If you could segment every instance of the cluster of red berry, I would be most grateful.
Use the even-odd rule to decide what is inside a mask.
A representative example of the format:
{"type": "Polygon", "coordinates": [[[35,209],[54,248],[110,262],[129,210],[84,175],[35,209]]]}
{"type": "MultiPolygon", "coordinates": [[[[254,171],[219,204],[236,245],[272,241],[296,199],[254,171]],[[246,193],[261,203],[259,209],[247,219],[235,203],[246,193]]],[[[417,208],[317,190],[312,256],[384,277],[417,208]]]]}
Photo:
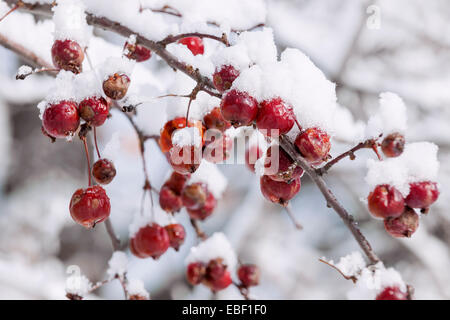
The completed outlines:
{"type": "MultiPolygon", "coordinates": [[[[418,181],[409,184],[410,189],[409,194],[404,198],[400,191],[393,186],[385,184],[376,186],[374,190],[368,195],[368,207],[373,216],[384,219],[384,224],[386,231],[394,237],[410,237],[417,229],[419,225],[419,217],[414,209],[420,209],[422,213],[427,213],[429,208],[437,199],[439,195],[439,191],[436,183],[431,181],[418,181]]],[[[396,157],[402,154],[404,148],[405,142],[404,136],[398,133],[393,133],[384,138],[381,147],[385,156],[390,157],[396,157]]]]}
{"type": "Polygon", "coordinates": [[[408,295],[400,290],[400,288],[396,286],[390,286],[392,287],[387,287],[382,290],[376,297],[376,300],[408,300],[408,295]]]}

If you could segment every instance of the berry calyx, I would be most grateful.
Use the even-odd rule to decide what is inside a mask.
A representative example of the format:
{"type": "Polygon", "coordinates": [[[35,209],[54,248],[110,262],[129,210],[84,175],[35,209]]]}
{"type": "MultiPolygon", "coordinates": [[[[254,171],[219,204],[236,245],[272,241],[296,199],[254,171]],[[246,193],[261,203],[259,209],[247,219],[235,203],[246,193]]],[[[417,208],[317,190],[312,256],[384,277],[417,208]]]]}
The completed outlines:
{"type": "Polygon", "coordinates": [[[91,125],[94,126],[101,126],[106,120],[108,116],[109,112],[109,106],[106,100],[102,97],[91,97],[85,99],[80,102],[79,107],[80,117],[91,125]]]}
{"type": "Polygon", "coordinates": [[[230,65],[225,65],[220,67],[220,69],[216,68],[216,69],[213,75],[213,83],[215,87],[218,91],[222,93],[231,88],[232,84],[237,77],[239,76],[240,72],[232,66],[230,65]]]}
{"type": "Polygon", "coordinates": [[[299,192],[301,187],[301,183],[300,178],[295,179],[290,183],[276,181],[265,175],[260,178],[260,185],[261,191],[264,197],[268,200],[274,203],[277,203],[283,206],[287,205],[289,200],[290,200],[299,192]]]}
{"type": "Polygon", "coordinates": [[[419,217],[412,208],[406,208],[404,212],[398,217],[394,218],[388,218],[384,220],[384,225],[387,232],[394,237],[399,238],[405,237],[410,238],[417,229],[419,225],[419,217]]]}
{"type": "Polygon", "coordinates": [[[215,107],[208,113],[203,117],[203,124],[204,122],[206,128],[209,129],[216,129],[222,132],[231,127],[231,123],[227,121],[223,118],[223,116],[219,107],[215,107]]]}
{"type": "Polygon", "coordinates": [[[163,254],[166,252],[170,245],[169,235],[166,229],[157,224],[158,223],[153,223],[140,229],[134,237],[134,250],[138,253],[137,257],[151,257],[156,260],[163,254]]]}
{"type": "Polygon", "coordinates": [[[205,204],[201,207],[197,209],[191,209],[187,208],[188,213],[191,219],[200,220],[204,220],[212,214],[217,204],[217,200],[216,199],[212,193],[208,193],[207,198],[205,204]]]}
{"type": "Polygon", "coordinates": [[[304,158],[313,165],[317,165],[324,161],[327,157],[331,147],[330,140],[330,136],[325,132],[317,128],[309,128],[303,132],[298,135],[295,141],[296,146],[304,158]]]}
{"type": "Polygon", "coordinates": [[[204,54],[204,46],[203,41],[201,38],[197,37],[187,37],[182,39],[181,39],[177,42],[179,43],[187,46],[188,48],[192,53],[194,55],[204,54]]]}
{"type": "Polygon", "coordinates": [[[193,285],[197,285],[201,283],[203,280],[205,276],[206,272],[206,267],[203,263],[199,262],[193,262],[195,263],[190,263],[187,268],[186,275],[188,282],[193,285]]]}
{"type": "Polygon", "coordinates": [[[78,110],[76,103],[69,101],[61,101],[54,104],[50,104],[45,110],[43,114],[43,127],[48,134],[53,137],[58,138],[62,138],[73,135],[78,128],[80,123],[80,120],[78,110]]]}
{"type": "Polygon", "coordinates": [[[266,100],[260,103],[260,106],[256,120],[256,125],[258,129],[260,129],[263,134],[267,136],[272,136],[276,137],[280,135],[285,134],[291,130],[295,122],[295,117],[292,106],[288,105],[280,98],[275,98],[271,100],[266,100]]]}
{"type": "Polygon", "coordinates": [[[233,150],[233,141],[227,134],[223,133],[218,137],[214,136],[215,137],[211,142],[206,142],[205,147],[203,151],[203,158],[208,161],[212,163],[219,163],[224,161],[229,158],[230,155],[233,150]]]}
{"type": "Polygon", "coordinates": [[[255,286],[259,284],[259,280],[260,274],[259,268],[255,265],[248,264],[246,265],[242,265],[238,270],[238,277],[241,282],[243,286],[248,287],[255,286]]]}
{"type": "Polygon", "coordinates": [[[78,189],[72,196],[69,207],[71,216],[75,222],[87,228],[93,228],[97,224],[107,219],[110,214],[110,201],[104,189],[100,186],[91,186],[85,189],[78,189]]]}
{"type": "Polygon", "coordinates": [[[257,145],[251,145],[247,150],[245,156],[246,164],[250,171],[255,172],[255,165],[256,161],[262,157],[263,153],[263,152],[259,146],[257,145]]]}
{"type": "Polygon", "coordinates": [[[392,217],[394,218],[399,216],[403,213],[405,205],[404,200],[402,195],[395,187],[388,185],[379,185],[368,195],[368,207],[373,216],[380,218],[388,218],[392,217]]]}
{"type": "Polygon", "coordinates": [[[405,200],[406,203],[409,207],[414,208],[426,209],[438,199],[440,193],[436,183],[429,181],[425,181],[421,182],[415,182],[410,184],[410,191],[408,195],[405,200]]]}
{"type": "Polygon", "coordinates": [[[83,50],[79,44],[75,41],[67,39],[68,40],[56,40],[51,48],[51,52],[53,63],[56,67],[64,70],[73,72],[73,73],[77,74],[82,72],[82,63],[84,59],[84,54],[83,50]]]}
{"type": "Polygon", "coordinates": [[[151,57],[151,51],[145,47],[139,44],[126,42],[124,46],[124,55],[129,59],[134,60],[137,62],[143,62],[150,59],[151,57]]]}
{"type": "Polygon", "coordinates": [[[230,122],[234,127],[245,126],[252,124],[255,119],[256,119],[258,111],[258,105],[257,101],[246,92],[242,92],[235,90],[231,90],[225,94],[221,102],[221,111],[224,119],[230,122]]]}
{"type": "Polygon", "coordinates": [[[403,153],[405,145],[405,138],[402,134],[398,133],[393,133],[388,135],[388,136],[384,138],[381,144],[381,148],[384,154],[388,157],[397,157],[401,155],[403,153]]]}
{"type": "Polygon", "coordinates": [[[109,76],[103,83],[103,90],[106,96],[114,100],[119,100],[125,97],[129,87],[130,83],[130,78],[125,74],[120,74],[116,73],[109,76]]]}
{"type": "Polygon", "coordinates": [[[401,291],[400,288],[396,287],[387,287],[381,292],[377,295],[376,300],[407,300],[407,294],[401,291]]]}
{"type": "Polygon", "coordinates": [[[116,170],[114,165],[112,161],[107,159],[98,159],[94,164],[92,169],[92,173],[96,182],[104,185],[108,184],[113,180],[116,175],[116,170]]]}
{"type": "Polygon", "coordinates": [[[186,235],[184,227],[180,224],[176,223],[168,225],[165,228],[169,236],[170,246],[178,252],[179,248],[184,242],[186,235]]]}
{"type": "Polygon", "coordinates": [[[300,178],[304,172],[302,168],[294,164],[294,163],[286,152],[281,148],[277,145],[273,145],[268,148],[266,153],[265,164],[264,162],[265,171],[265,175],[266,175],[273,180],[278,181],[283,181],[288,183],[295,179],[300,178]],[[278,158],[272,160],[272,153],[274,157],[278,154],[278,158]],[[275,162],[271,161],[275,160],[275,162]]]}

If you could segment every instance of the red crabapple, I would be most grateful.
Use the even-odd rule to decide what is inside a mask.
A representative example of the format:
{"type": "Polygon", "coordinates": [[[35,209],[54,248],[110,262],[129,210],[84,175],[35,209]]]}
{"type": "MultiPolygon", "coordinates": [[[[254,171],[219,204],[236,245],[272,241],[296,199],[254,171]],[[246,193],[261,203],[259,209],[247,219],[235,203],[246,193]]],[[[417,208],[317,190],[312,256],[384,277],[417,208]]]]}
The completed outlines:
{"type": "Polygon", "coordinates": [[[91,97],[85,99],[80,102],[79,107],[80,117],[91,125],[94,126],[101,126],[106,120],[108,116],[109,112],[109,106],[106,100],[102,97],[91,97]]]}
{"type": "Polygon", "coordinates": [[[116,175],[116,170],[114,165],[112,161],[107,159],[102,158],[104,159],[100,159],[95,162],[92,169],[92,173],[96,182],[104,185],[108,184],[113,180],[116,175]]]}
{"type": "Polygon", "coordinates": [[[260,106],[256,120],[256,124],[257,128],[261,130],[261,132],[270,137],[273,133],[276,137],[277,136],[288,133],[292,128],[295,122],[295,117],[292,106],[288,105],[280,98],[275,98],[271,100],[266,100],[260,103],[260,106]],[[278,130],[278,132],[274,131],[271,130],[278,130]]]}
{"type": "Polygon", "coordinates": [[[273,180],[278,181],[283,181],[289,183],[289,182],[302,176],[304,172],[302,168],[294,164],[294,163],[286,152],[281,148],[277,145],[272,145],[267,149],[266,156],[264,166],[266,175],[273,180]],[[278,158],[274,160],[278,162],[278,170],[274,171],[276,167],[272,168],[272,152],[278,153],[278,158]],[[277,148],[278,152],[274,149],[277,148]]]}
{"type": "Polygon", "coordinates": [[[175,171],[181,174],[190,174],[195,172],[198,168],[202,159],[202,149],[199,147],[193,146],[186,146],[182,147],[178,146],[174,146],[170,149],[169,154],[169,162],[173,169],[175,171]]]}
{"type": "Polygon", "coordinates": [[[177,42],[179,43],[187,46],[190,51],[191,51],[193,55],[197,55],[205,53],[204,52],[204,46],[203,41],[201,38],[197,37],[187,37],[182,39],[181,39],[177,42]]]}
{"type": "Polygon", "coordinates": [[[407,300],[407,294],[403,292],[397,287],[387,287],[381,292],[377,295],[376,300],[407,300]]]}
{"type": "Polygon", "coordinates": [[[78,128],[80,123],[80,120],[78,110],[76,103],[69,101],[61,101],[54,104],[50,104],[45,110],[43,114],[43,127],[48,134],[53,137],[58,138],[62,138],[73,135],[78,128]]]}
{"type": "Polygon", "coordinates": [[[172,190],[178,195],[181,195],[181,193],[184,187],[186,182],[190,179],[190,175],[182,175],[176,172],[172,172],[171,176],[169,178],[163,185],[168,187],[172,190]]]}
{"type": "Polygon", "coordinates": [[[215,107],[208,113],[203,117],[203,122],[205,125],[206,129],[216,129],[222,132],[231,127],[231,123],[225,120],[223,117],[219,107],[215,107]]]}
{"type": "Polygon", "coordinates": [[[381,144],[381,148],[384,154],[388,157],[396,157],[400,156],[403,152],[405,145],[405,138],[402,134],[398,133],[393,133],[384,138],[384,139],[381,144]]]}
{"type": "Polygon", "coordinates": [[[243,286],[248,287],[255,286],[259,284],[259,280],[260,274],[259,268],[255,265],[247,264],[248,265],[243,265],[239,267],[238,272],[238,277],[241,282],[243,286]]]}
{"type": "Polygon", "coordinates": [[[178,252],[179,248],[184,242],[186,235],[184,227],[180,224],[176,223],[165,226],[165,228],[169,236],[170,246],[178,252]]]}
{"type": "Polygon", "coordinates": [[[324,161],[327,157],[331,147],[330,140],[330,136],[325,132],[320,129],[316,128],[310,128],[302,132],[298,135],[295,141],[296,146],[304,158],[313,165],[317,165],[324,161]]]}
{"type": "Polygon", "coordinates": [[[195,183],[189,185],[184,188],[181,195],[183,204],[186,208],[195,210],[196,209],[202,208],[205,204],[209,194],[210,193],[206,185],[202,183],[195,183]]]}
{"type": "Polygon", "coordinates": [[[72,72],[77,74],[82,72],[82,63],[84,59],[84,54],[83,50],[79,44],[75,41],[67,39],[68,40],[56,40],[51,48],[51,52],[53,63],[57,68],[72,72]]]}
{"type": "Polygon", "coordinates": [[[136,247],[136,238],[134,237],[130,239],[129,244],[131,253],[135,256],[139,258],[147,258],[147,256],[138,251],[136,247]]]}
{"type": "Polygon", "coordinates": [[[263,154],[263,152],[259,146],[255,145],[251,145],[247,150],[245,156],[246,164],[250,171],[255,172],[255,164],[258,159],[260,159],[263,154]]]}
{"type": "Polygon", "coordinates": [[[232,282],[231,276],[229,271],[227,270],[227,266],[223,264],[222,259],[218,258],[219,259],[214,259],[209,262],[206,268],[206,274],[204,278],[203,283],[207,286],[213,291],[217,291],[222,290],[228,287],[232,282]]]}
{"type": "MultiPolygon", "coordinates": [[[[167,122],[161,130],[160,133],[159,145],[163,153],[169,152],[173,146],[172,141],[172,135],[177,129],[181,129],[186,127],[186,117],[179,117],[174,119],[167,122]]],[[[203,124],[199,121],[187,121],[188,127],[195,127],[199,129],[203,137],[203,124]]]]}
{"type": "Polygon", "coordinates": [[[104,189],[100,186],[91,186],[85,189],[78,189],[72,196],[69,207],[71,216],[75,222],[87,228],[93,228],[98,223],[102,222],[110,216],[110,201],[104,189]]]}
{"type": "Polygon", "coordinates": [[[231,90],[225,94],[221,102],[221,111],[224,119],[230,122],[235,127],[251,125],[256,118],[258,111],[258,105],[257,101],[246,92],[242,92],[235,90],[231,90]]]}
{"type": "Polygon", "coordinates": [[[214,85],[218,91],[222,93],[231,88],[232,84],[237,77],[239,76],[240,72],[230,65],[225,65],[220,67],[220,69],[216,68],[216,69],[213,75],[213,81],[214,85]]]}
{"type": "Polygon", "coordinates": [[[186,275],[188,282],[193,285],[197,285],[201,283],[203,280],[205,276],[206,272],[206,267],[203,263],[199,262],[193,262],[195,263],[190,263],[187,268],[186,275]]]}
{"type": "Polygon", "coordinates": [[[260,185],[261,191],[264,197],[268,200],[274,203],[277,203],[283,206],[286,206],[289,200],[290,200],[299,192],[301,187],[301,183],[300,178],[295,179],[290,183],[275,181],[269,177],[264,175],[260,180],[260,185]]]}
{"type": "Polygon", "coordinates": [[[408,195],[405,200],[406,203],[409,207],[414,208],[426,209],[438,199],[439,195],[439,191],[436,183],[429,181],[424,181],[422,182],[415,182],[410,184],[410,191],[408,195]]]}
{"type": "Polygon", "coordinates": [[[216,199],[212,193],[209,193],[206,200],[205,204],[201,207],[197,209],[191,209],[187,208],[188,213],[191,219],[200,220],[204,220],[212,214],[215,208],[217,203],[216,199]]]}
{"type": "Polygon", "coordinates": [[[387,232],[394,237],[398,238],[405,237],[411,237],[412,235],[417,229],[419,225],[419,217],[412,208],[406,208],[404,212],[398,217],[394,218],[386,218],[384,221],[384,225],[387,232]]]}
{"type": "Polygon", "coordinates": [[[151,51],[145,47],[139,44],[134,44],[127,42],[126,42],[124,46],[124,52],[125,56],[129,59],[134,60],[137,62],[143,62],[150,59],[151,57],[151,51]]]}
{"type": "Polygon", "coordinates": [[[167,186],[163,186],[160,190],[159,195],[159,203],[161,208],[165,211],[169,213],[173,213],[177,212],[181,210],[183,206],[182,200],[179,194],[175,193],[172,189],[167,186]]]}
{"type": "Polygon", "coordinates": [[[140,229],[134,237],[134,248],[141,256],[150,257],[156,260],[163,254],[166,252],[170,245],[169,235],[166,229],[162,227],[156,223],[152,223],[140,229]]]}
{"type": "Polygon", "coordinates": [[[405,205],[404,200],[402,195],[395,187],[387,185],[379,185],[368,195],[368,207],[373,216],[380,218],[398,217],[403,213],[405,205]]]}
{"type": "Polygon", "coordinates": [[[120,74],[116,73],[109,76],[103,83],[103,90],[106,96],[114,100],[119,100],[125,97],[127,93],[130,83],[130,78],[125,74],[120,74]]]}

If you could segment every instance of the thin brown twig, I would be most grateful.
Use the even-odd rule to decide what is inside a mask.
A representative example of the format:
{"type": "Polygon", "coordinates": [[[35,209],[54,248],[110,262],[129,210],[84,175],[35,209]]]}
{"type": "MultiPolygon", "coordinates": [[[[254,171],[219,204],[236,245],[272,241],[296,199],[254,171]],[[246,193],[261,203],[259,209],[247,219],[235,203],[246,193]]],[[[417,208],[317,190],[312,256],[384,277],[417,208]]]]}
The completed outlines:
{"type": "Polygon", "coordinates": [[[174,35],[170,35],[160,41],[158,41],[158,45],[159,44],[166,46],[171,43],[174,43],[184,38],[191,37],[207,38],[210,39],[215,40],[224,44],[227,46],[230,46],[230,44],[225,33],[220,37],[208,34],[195,32],[191,32],[193,33],[186,33],[173,36],[174,35]]]}
{"type": "Polygon", "coordinates": [[[94,126],[93,129],[94,140],[95,148],[97,153],[98,159],[101,159],[100,151],[99,150],[97,140],[96,126],[94,126]]]}
{"type": "Polygon", "coordinates": [[[116,251],[120,250],[120,240],[117,236],[113,228],[110,218],[109,218],[105,220],[105,226],[108,234],[111,240],[111,241],[114,251],[116,251]]]}
{"type": "Polygon", "coordinates": [[[283,206],[287,213],[290,219],[294,225],[296,229],[301,230],[303,229],[303,227],[297,220],[292,211],[292,209],[290,205],[289,204],[285,206],[283,206]]]}
{"type": "Polygon", "coordinates": [[[348,276],[343,273],[339,268],[323,259],[319,259],[319,261],[331,267],[337,271],[347,280],[352,280],[353,283],[355,283],[357,282],[357,278],[354,276],[348,276]]]}
{"type": "Polygon", "coordinates": [[[16,5],[14,6],[0,18],[0,23],[3,20],[10,14],[19,8],[23,5],[23,2],[22,1],[18,1],[16,5]]]}
{"type": "Polygon", "coordinates": [[[90,165],[90,159],[89,152],[87,144],[86,137],[84,136],[82,137],[81,138],[82,142],[83,142],[85,154],[86,154],[87,165],[88,181],[88,185],[91,186],[92,186],[91,172],[90,165]]]}
{"type": "Polygon", "coordinates": [[[34,69],[27,73],[16,74],[16,80],[25,80],[28,76],[39,73],[54,72],[58,72],[61,70],[57,68],[42,68],[40,69],[34,69]]]}
{"type": "Polygon", "coordinates": [[[208,237],[201,229],[199,225],[197,220],[193,219],[190,219],[190,222],[196,233],[197,237],[203,241],[207,239],[208,237]]]}

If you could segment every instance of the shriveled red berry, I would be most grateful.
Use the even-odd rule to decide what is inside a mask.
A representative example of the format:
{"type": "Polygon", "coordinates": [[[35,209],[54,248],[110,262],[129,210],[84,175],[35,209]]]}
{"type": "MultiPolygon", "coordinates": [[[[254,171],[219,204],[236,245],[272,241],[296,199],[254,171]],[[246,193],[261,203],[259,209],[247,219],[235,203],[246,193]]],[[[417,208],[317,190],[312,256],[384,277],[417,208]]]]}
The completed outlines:
{"type": "Polygon", "coordinates": [[[415,182],[410,184],[410,191],[408,195],[405,200],[406,204],[410,207],[415,208],[426,209],[438,199],[440,193],[437,185],[435,182],[427,181],[421,182],[415,182]]]}
{"type": "Polygon", "coordinates": [[[302,176],[304,171],[300,166],[296,166],[287,153],[281,148],[277,145],[273,145],[268,148],[266,153],[265,164],[264,162],[265,170],[265,174],[271,179],[276,181],[280,181],[289,182],[302,176]],[[277,155],[278,153],[278,157],[271,159],[277,155]],[[271,161],[275,159],[275,163],[271,161]]]}
{"type": "Polygon", "coordinates": [[[223,118],[223,116],[219,107],[215,107],[208,113],[203,117],[203,121],[205,125],[206,129],[216,129],[222,132],[231,127],[231,123],[227,121],[223,118]]]}
{"type": "Polygon", "coordinates": [[[248,264],[246,265],[242,265],[238,270],[238,277],[241,282],[245,287],[249,287],[258,285],[259,283],[260,272],[258,267],[255,265],[248,264]]]}
{"type": "Polygon", "coordinates": [[[201,38],[197,37],[187,37],[182,39],[181,39],[177,42],[179,43],[187,46],[188,48],[192,53],[194,55],[204,54],[204,46],[203,41],[201,38]]]}
{"type": "Polygon", "coordinates": [[[383,153],[388,157],[396,157],[400,156],[403,152],[405,145],[405,138],[402,134],[398,133],[392,133],[383,139],[381,146],[383,153]]]}
{"type": "Polygon", "coordinates": [[[56,67],[65,70],[70,71],[77,74],[82,72],[82,63],[84,59],[84,54],[83,50],[79,44],[75,41],[66,39],[68,40],[56,40],[53,45],[51,51],[53,63],[56,67]]]}
{"type": "Polygon", "coordinates": [[[204,220],[212,214],[215,208],[217,203],[216,199],[212,193],[208,193],[208,195],[205,204],[201,207],[197,209],[187,209],[189,216],[191,219],[200,220],[204,220]]]}
{"type": "Polygon", "coordinates": [[[204,206],[208,197],[209,193],[210,193],[206,185],[202,183],[195,183],[186,186],[182,192],[182,200],[185,207],[189,209],[198,209],[204,206]]]}
{"type": "Polygon", "coordinates": [[[227,134],[223,133],[216,138],[212,138],[212,142],[206,142],[205,147],[203,151],[203,158],[208,161],[214,163],[219,163],[224,161],[229,158],[230,155],[233,150],[233,141],[227,134]]]}
{"type": "Polygon", "coordinates": [[[217,67],[213,75],[213,81],[214,85],[218,91],[222,93],[231,88],[232,84],[237,77],[239,76],[240,72],[230,65],[225,65],[218,68],[217,67]]]}
{"type": "Polygon", "coordinates": [[[405,205],[404,200],[402,195],[395,187],[387,185],[379,185],[368,195],[368,207],[373,216],[380,218],[398,217],[403,213],[405,205]]]}
{"type": "Polygon", "coordinates": [[[245,156],[246,164],[250,171],[255,172],[255,164],[258,159],[260,159],[263,154],[263,151],[257,146],[259,145],[251,145],[247,150],[245,156]]]}
{"type": "Polygon", "coordinates": [[[182,146],[184,147],[177,146],[173,146],[169,152],[169,162],[173,169],[175,171],[181,174],[189,174],[193,173],[197,170],[200,165],[202,158],[202,150],[200,147],[192,146],[182,146]]]}
{"type": "Polygon", "coordinates": [[[155,222],[140,229],[134,237],[134,247],[137,252],[142,256],[151,257],[156,260],[163,254],[166,252],[170,245],[170,241],[169,236],[167,230],[155,222]]]}
{"type": "Polygon", "coordinates": [[[50,104],[45,110],[43,114],[43,127],[48,134],[53,137],[58,138],[63,138],[74,134],[79,127],[80,121],[78,110],[76,103],[69,101],[61,101],[54,104],[50,104]]]}
{"type": "Polygon", "coordinates": [[[106,120],[108,116],[109,112],[109,106],[106,100],[102,97],[91,97],[85,99],[80,102],[79,107],[80,117],[91,125],[94,126],[101,126],[106,120]]]}
{"type": "Polygon", "coordinates": [[[314,165],[317,165],[324,161],[327,157],[331,147],[330,140],[330,136],[325,132],[317,128],[309,128],[303,132],[298,135],[295,141],[296,146],[304,158],[314,165]]]}
{"type": "Polygon", "coordinates": [[[261,130],[261,132],[267,136],[272,136],[276,137],[280,135],[285,134],[291,130],[295,122],[295,117],[292,106],[291,106],[286,103],[280,98],[275,98],[271,100],[266,100],[260,103],[260,106],[256,120],[256,124],[257,128],[261,130]]]}
{"type": "Polygon", "coordinates": [[[96,224],[105,221],[109,216],[111,207],[109,198],[104,189],[100,186],[91,186],[85,189],[78,189],[72,196],[69,207],[71,216],[75,222],[87,228],[93,228],[96,224]]]}
{"type": "Polygon", "coordinates": [[[398,217],[394,218],[387,218],[384,220],[384,224],[386,231],[394,237],[400,238],[403,237],[411,237],[412,235],[417,229],[419,225],[419,217],[412,208],[406,208],[404,212],[398,217]]]}
{"type": "Polygon", "coordinates": [[[206,268],[206,274],[203,283],[208,286],[211,290],[216,291],[222,290],[228,287],[232,282],[230,273],[227,269],[227,265],[224,265],[223,260],[219,258],[220,259],[214,259],[209,262],[206,268]]]}
{"type": "Polygon", "coordinates": [[[173,190],[166,186],[164,186],[160,189],[159,196],[159,203],[161,208],[165,211],[170,213],[174,213],[179,211],[182,209],[183,205],[182,200],[180,195],[175,193],[173,190]]]}
{"type": "Polygon", "coordinates": [[[176,129],[182,129],[186,127],[186,121],[189,128],[190,127],[195,127],[199,129],[203,137],[203,131],[204,131],[202,123],[199,121],[187,121],[185,117],[178,117],[174,119],[169,121],[168,121],[160,131],[160,135],[159,144],[162,152],[165,153],[170,151],[173,146],[172,141],[172,135],[176,129]]]}
{"type": "Polygon", "coordinates": [[[301,187],[301,183],[300,178],[294,179],[291,183],[281,182],[273,180],[270,177],[263,175],[260,180],[260,185],[261,191],[264,197],[268,200],[274,203],[277,203],[283,206],[286,206],[289,200],[290,200],[299,192],[301,187]]]}
{"type": "Polygon", "coordinates": [[[119,100],[125,97],[127,93],[130,83],[130,78],[125,74],[120,74],[116,73],[109,76],[103,83],[103,90],[106,96],[114,100],[119,100]]]}
{"type": "Polygon", "coordinates": [[[387,287],[381,292],[377,295],[376,300],[407,300],[407,294],[403,292],[397,287],[387,287]]]}
{"type": "Polygon", "coordinates": [[[104,158],[96,161],[93,166],[92,173],[96,182],[100,184],[104,184],[104,185],[108,184],[113,180],[116,175],[116,170],[114,165],[112,161],[104,158]]]}
{"type": "Polygon", "coordinates": [[[165,225],[166,232],[167,231],[169,236],[170,246],[178,252],[179,248],[184,242],[186,235],[184,227],[180,224],[176,223],[172,224],[170,224],[166,226],[165,225]]]}
{"type": "Polygon", "coordinates": [[[190,263],[187,268],[186,276],[189,283],[193,285],[197,285],[201,283],[203,280],[205,276],[206,272],[206,267],[203,263],[199,262],[193,262],[195,263],[190,263]]]}
{"type": "Polygon", "coordinates": [[[143,62],[150,59],[151,57],[151,51],[145,47],[141,45],[136,43],[134,44],[127,42],[126,42],[124,46],[124,55],[129,59],[134,60],[137,62],[143,62]]]}
{"type": "Polygon", "coordinates": [[[258,111],[258,105],[257,101],[246,92],[242,92],[235,90],[231,90],[225,94],[221,102],[221,111],[224,119],[230,122],[235,127],[251,125],[256,118],[258,111]]]}

